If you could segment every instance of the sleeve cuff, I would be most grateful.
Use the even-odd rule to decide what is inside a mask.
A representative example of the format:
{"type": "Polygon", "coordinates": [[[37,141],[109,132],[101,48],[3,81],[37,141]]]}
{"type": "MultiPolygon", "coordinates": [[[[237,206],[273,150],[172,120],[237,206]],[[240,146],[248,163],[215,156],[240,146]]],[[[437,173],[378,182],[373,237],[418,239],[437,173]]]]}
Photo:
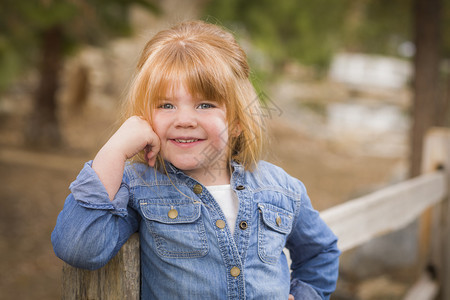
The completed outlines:
{"type": "Polygon", "coordinates": [[[292,294],[296,300],[298,299],[305,300],[320,300],[322,299],[312,287],[298,279],[294,279],[291,281],[290,290],[290,294],[292,294]]]}
{"type": "Polygon", "coordinates": [[[95,171],[92,168],[92,160],[86,163],[74,182],[73,181],[69,187],[75,200],[82,206],[87,208],[94,209],[109,210],[111,213],[123,216],[127,216],[127,208],[129,196],[128,185],[123,182],[113,200],[114,201],[110,201],[106,190],[95,171]]]}

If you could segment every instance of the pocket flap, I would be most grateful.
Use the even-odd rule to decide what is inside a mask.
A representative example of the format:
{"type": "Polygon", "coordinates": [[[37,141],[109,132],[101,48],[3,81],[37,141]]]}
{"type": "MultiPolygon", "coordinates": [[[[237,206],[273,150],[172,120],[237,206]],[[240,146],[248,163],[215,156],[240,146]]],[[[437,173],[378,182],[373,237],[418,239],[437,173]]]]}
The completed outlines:
{"type": "Polygon", "coordinates": [[[293,213],[286,210],[270,204],[266,203],[257,204],[262,215],[262,219],[265,224],[272,229],[281,233],[285,233],[285,234],[290,232],[292,228],[293,218],[293,213]]]}
{"type": "Polygon", "coordinates": [[[201,211],[200,203],[166,203],[154,202],[147,200],[141,200],[140,205],[143,214],[145,218],[149,220],[156,221],[161,223],[170,224],[187,223],[191,223],[195,221],[200,217],[201,211]]]}

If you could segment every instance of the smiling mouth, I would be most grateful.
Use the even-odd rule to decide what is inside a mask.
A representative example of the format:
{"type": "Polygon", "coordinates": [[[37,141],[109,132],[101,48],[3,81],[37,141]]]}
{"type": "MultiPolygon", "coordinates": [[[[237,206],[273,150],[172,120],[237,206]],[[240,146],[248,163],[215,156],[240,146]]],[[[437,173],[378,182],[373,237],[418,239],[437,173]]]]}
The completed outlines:
{"type": "Polygon", "coordinates": [[[191,143],[199,141],[199,139],[173,139],[178,143],[191,143]]]}

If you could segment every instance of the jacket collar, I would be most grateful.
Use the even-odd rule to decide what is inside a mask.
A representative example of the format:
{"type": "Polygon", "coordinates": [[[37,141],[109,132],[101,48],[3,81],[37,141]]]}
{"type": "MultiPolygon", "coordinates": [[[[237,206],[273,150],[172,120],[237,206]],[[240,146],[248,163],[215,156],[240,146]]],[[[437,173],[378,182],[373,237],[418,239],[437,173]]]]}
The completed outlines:
{"type": "MultiPolygon", "coordinates": [[[[164,164],[165,168],[169,174],[185,174],[184,172],[176,167],[171,163],[167,161],[164,161],[164,164]]],[[[237,172],[238,173],[242,173],[244,170],[243,166],[239,163],[233,160],[231,161],[231,165],[233,169],[233,173],[237,172]]]]}

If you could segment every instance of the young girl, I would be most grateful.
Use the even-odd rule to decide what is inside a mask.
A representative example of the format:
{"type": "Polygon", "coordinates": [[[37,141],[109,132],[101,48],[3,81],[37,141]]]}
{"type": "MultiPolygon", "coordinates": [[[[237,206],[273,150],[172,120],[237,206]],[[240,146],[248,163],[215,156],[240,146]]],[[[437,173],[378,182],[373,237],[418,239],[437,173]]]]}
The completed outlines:
{"type": "Polygon", "coordinates": [[[142,52],[126,103],[126,121],[100,150],[92,162],[87,163],[70,187],[71,191],[59,216],[52,237],[55,254],[68,263],[79,268],[96,269],[106,264],[134,232],[139,231],[141,247],[141,294],[143,299],[325,299],[334,291],[337,278],[339,250],[336,245],[337,239],[312,207],[303,184],[275,166],[260,160],[263,142],[263,118],[255,92],[249,80],[249,69],[245,54],[231,34],[216,26],[199,21],[183,23],[159,33],[149,41],[142,52]],[[291,272],[283,250],[284,246],[291,252],[291,272]]]}

